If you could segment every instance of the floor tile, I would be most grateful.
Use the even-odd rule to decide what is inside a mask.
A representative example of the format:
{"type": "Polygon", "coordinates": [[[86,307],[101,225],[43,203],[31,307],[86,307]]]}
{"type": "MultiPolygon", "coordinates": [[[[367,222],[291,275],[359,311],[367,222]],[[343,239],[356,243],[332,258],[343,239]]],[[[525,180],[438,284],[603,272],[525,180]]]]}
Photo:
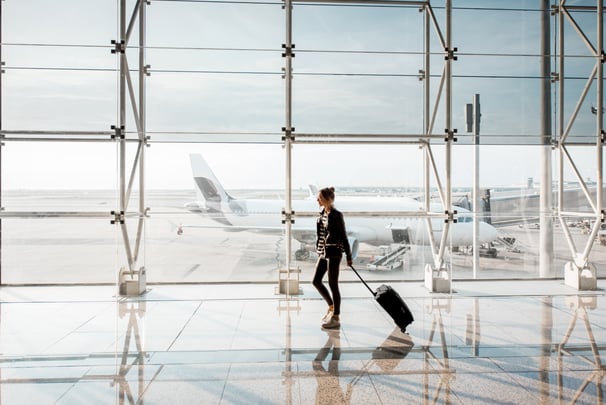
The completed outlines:
{"type": "Polygon", "coordinates": [[[304,295],[288,298],[275,294],[273,285],[153,285],[140,297],[117,297],[114,289],[105,286],[0,288],[0,403],[71,404],[90,403],[119,404],[130,399],[148,404],[289,404],[330,403],[371,404],[434,403],[466,404],[587,403],[597,403],[605,387],[600,375],[606,354],[606,293],[600,280],[600,290],[576,292],[555,279],[540,283],[532,281],[482,282],[458,283],[454,294],[431,294],[419,283],[400,283],[396,285],[414,313],[415,319],[404,334],[361,285],[344,285],[340,329],[324,331],[319,323],[327,305],[308,283],[303,285],[304,295]]]}

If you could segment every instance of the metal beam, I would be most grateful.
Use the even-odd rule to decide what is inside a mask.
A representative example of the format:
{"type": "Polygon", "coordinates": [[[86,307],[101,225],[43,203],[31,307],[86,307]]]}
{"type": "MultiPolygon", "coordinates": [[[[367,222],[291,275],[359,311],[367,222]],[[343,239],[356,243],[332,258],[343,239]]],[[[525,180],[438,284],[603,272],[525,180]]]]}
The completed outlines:
{"type": "MultiPolygon", "coordinates": [[[[292,60],[294,55],[293,51],[294,45],[292,41],[292,13],[293,5],[292,0],[284,0],[283,6],[285,14],[285,41],[283,45],[284,70],[283,75],[285,82],[285,122],[283,130],[284,134],[283,138],[285,154],[285,202],[283,222],[285,226],[285,263],[286,283],[288,283],[285,293],[288,297],[291,292],[290,284],[291,280],[291,262],[292,240],[292,224],[294,221],[292,218],[293,213],[292,208],[292,186],[291,182],[292,178],[292,132],[294,129],[292,123],[292,60]]],[[[280,274],[281,269],[278,269],[278,283],[280,283],[280,274]]]]}
{"type": "Polygon", "coordinates": [[[549,276],[553,271],[552,261],[553,257],[553,231],[552,208],[552,180],[551,141],[552,137],[551,114],[551,87],[550,50],[550,0],[541,0],[541,13],[540,24],[541,28],[540,45],[541,54],[540,63],[542,79],[540,89],[540,102],[541,154],[541,164],[540,168],[541,176],[540,211],[539,274],[542,278],[549,276]]]}
{"type": "Polygon", "coordinates": [[[321,4],[349,4],[372,5],[382,5],[405,6],[413,6],[420,7],[429,4],[429,1],[416,1],[396,0],[392,1],[388,0],[297,0],[289,2],[292,4],[306,3],[321,4]]]}
{"type": "MultiPolygon", "coordinates": [[[[3,40],[2,36],[3,26],[3,19],[2,15],[3,7],[3,2],[4,1],[0,0],[0,131],[4,130],[3,129],[3,109],[2,105],[3,93],[3,86],[4,62],[2,58],[2,46],[3,40]]],[[[0,210],[3,206],[3,196],[2,189],[3,191],[2,182],[3,174],[2,170],[3,150],[4,149],[0,139],[0,210]]],[[[2,219],[0,216],[0,285],[2,285],[3,263],[2,254],[3,250],[3,246],[2,242],[4,239],[2,236],[2,219]]]]}
{"type": "MultiPolygon", "coordinates": [[[[604,217],[603,208],[603,148],[604,142],[603,119],[603,66],[604,60],[603,37],[603,5],[602,0],[597,0],[596,15],[596,46],[594,46],[570,14],[569,10],[578,8],[566,6],[566,0],[561,0],[558,6],[559,38],[559,100],[558,104],[559,122],[559,140],[557,144],[559,152],[558,217],[572,256],[573,264],[576,269],[569,269],[577,272],[589,270],[595,279],[595,275],[589,262],[589,256],[604,217]],[[566,141],[571,128],[576,119],[581,106],[595,78],[596,85],[596,100],[597,108],[595,132],[596,164],[596,194],[595,199],[591,196],[585,183],[566,147],[566,141]],[[595,61],[594,67],[577,102],[567,126],[564,128],[564,90],[565,86],[564,63],[566,56],[564,38],[565,21],[564,16],[589,49],[595,61]],[[565,161],[569,163],[590,205],[593,212],[567,212],[564,208],[564,173],[563,168],[565,161]],[[594,222],[582,252],[578,251],[564,216],[593,216],[594,222]]],[[[575,281],[574,275],[569,278],[569,270],[565,270],[565,279],[567,283],[575,281]]]]}
{"type": "Polygon", "coordinates": [[[134,247],[132,247],[126,220],[119,223],[128,265],[127,269],[131,274],[140,273],[136,269],[139,259],[139,254],[142,244],[144,222],[147,215],[147,209],[145,208],[144,167],[145,146],[147,142],[145,122],[145,81],[147,70],[145,63],[145,49],[146,43],[145,30],[145,8],[149,2],[140,0],[136,1],[127,28],[126,21],[126,0],[121,0],[119,18],[120,42],[125,45],[119,55],[120,63],[119,98],[119,125],[123,132],[126,127],[127,91],[137,135],[136,139],[128,140],[123,136],[116,140],[118,144],[119,178],[119,206],[121,212],[127,213],[130,200],[135,180],[138,174],[139,198],[136,216],[138,220],[134,241],[134,247]],[[138,93],[136,95],[126,52],[130,44],[131,35],[138,20],[139,25],[138,58],[138,93]],[[128,174],[126,165],[127,155],[126,148],[127,142],[137,142],[136,151],[128,174]]]}

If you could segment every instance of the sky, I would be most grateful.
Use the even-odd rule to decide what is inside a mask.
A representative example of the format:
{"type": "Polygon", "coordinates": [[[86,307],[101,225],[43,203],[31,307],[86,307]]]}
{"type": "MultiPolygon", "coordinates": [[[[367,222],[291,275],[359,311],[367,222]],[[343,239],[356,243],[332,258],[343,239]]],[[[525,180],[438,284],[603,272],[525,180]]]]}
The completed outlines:
{"type": "MultiPolygon", "coordinates": [[[[147,83],[147,127],[153,143],[146,150],[146,187],[187,189],[193,186],[188,154],[202,153],[227,188],[284,188],[285,152],[279,142],[281,129],[285,124],[285,89],[281,75],[285,22],[281,2],[248,4],[166,1],[156,0],[147,9],[147,62],[152,67],[147,83]],[[245,144],[230,142],[235,133],[254,142],[245,144]],[[218,142],[208,143],[211,133],[218,142]]],[[[293,41],[295,45],[292,122],[296,133],[421,133],[423,129],[423,83],[416,78],[423,67],[423,15],[413,8],[294,5],[293,14],[293,41]]],[[[110,0],[23,0],[2,2],[2,57],[7,69],[2,78],[2,128],[6,130],[107,131],[118,119],[117,57],[109,52],[109,42],[116,38],[118,1],[110,0]]],[[[458,58],[453,67],[453,122],[461,142],[453,147],[453,186],[471,186],[474,154],[465,130],[464,105],[480,93],[482,114],[481,183],[487,185],[525,184],[529,176],[538,181],[540,174],[538,48],[538,1],[453,1],[453,43],[458,49],[458,58]],[[489,10],[504,5],[525,10],[489,10]]],[[[409,187],[423,184],[423,154],[417,145],[295,145],[293,149],[292,184],[295,189],[313,183],[320,185],[409,187]]],[[[42,143],[6,142],[2,157],[2,186],[6,189],[112,188],[117,184],[117,145],[110,143],[42,143]]],[[[570,115],[592,66],[586,47],[568,27],[566,49],[574,56],[567,59],[566,115],[570,115]]],[[[595,133],[595,118],[588,108],[596,103],[593,85],[572,129],[572,135],[595,133]]],[[[432,28],[431,89],[434,106],[444,58],[435,32],[432,28]]],[[[583,178],[595,178],[595,148],[587,147],[573,149],[583,178]]],[[[439,103],[434,133],[442,134],[445,126],[444,100],[439,103]]],[[[594,17],[574,15],[591,38],[594,17]]],[[[434,150],[439,171],[444,172],[444,148],[437,144],[434,150]]],[[[434,2],[437,21],[444,27],[443,2],[434,2]]],[[[135,50],[127,52],[131,69],[138,67],[135,50]]],[[[128,104],[127,130],[134,130],[132,114],[128,104]]],[[[557,155],[554,151],[554,180],[557,172],[557,155]]],[[[130,18],[133,1],[129,1],[127,14],[130,18]]],[[[566,176],[571,179],[572,169],[565,168],[566,176]]]]}

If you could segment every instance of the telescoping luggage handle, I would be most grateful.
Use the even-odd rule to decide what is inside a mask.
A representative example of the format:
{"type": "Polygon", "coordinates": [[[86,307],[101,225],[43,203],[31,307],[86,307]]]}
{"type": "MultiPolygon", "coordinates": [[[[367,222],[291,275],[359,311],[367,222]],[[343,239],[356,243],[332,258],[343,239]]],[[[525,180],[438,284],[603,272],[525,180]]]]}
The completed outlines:
{"type": "Polygon", "coordinates": [[[376,296],[376,294],[369,286],[366,282],[360,275],[357,271],[353,266],[349,266],[355,273],[358,277],[364,284],[369,291],[370,291],[373,296],[376,296]]]}

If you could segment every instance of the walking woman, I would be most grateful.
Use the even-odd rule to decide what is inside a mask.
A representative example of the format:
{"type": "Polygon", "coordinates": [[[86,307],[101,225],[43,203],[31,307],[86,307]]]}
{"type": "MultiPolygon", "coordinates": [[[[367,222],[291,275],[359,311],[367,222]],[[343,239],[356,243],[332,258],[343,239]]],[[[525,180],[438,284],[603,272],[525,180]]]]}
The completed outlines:
{"type": "Polygon", "coordinates": [[[351,250],[347,236],[343,214],[333,206],[335,195],[333,186],[319,190],[317,201],[322,208],[317,223],[317,234],[316,249],[319,256],[316,266],[313,281],[314,286],[328,304],[328,311],[322,319],[322,328],[332,329],[340,327],[340,315],[341,297],[339,287],[339,273],[342,256],[345,252],[348,267],[352,265],[352,257],[351,250]],[[327,271],[330,293],[322,281],[327,271]]]}

